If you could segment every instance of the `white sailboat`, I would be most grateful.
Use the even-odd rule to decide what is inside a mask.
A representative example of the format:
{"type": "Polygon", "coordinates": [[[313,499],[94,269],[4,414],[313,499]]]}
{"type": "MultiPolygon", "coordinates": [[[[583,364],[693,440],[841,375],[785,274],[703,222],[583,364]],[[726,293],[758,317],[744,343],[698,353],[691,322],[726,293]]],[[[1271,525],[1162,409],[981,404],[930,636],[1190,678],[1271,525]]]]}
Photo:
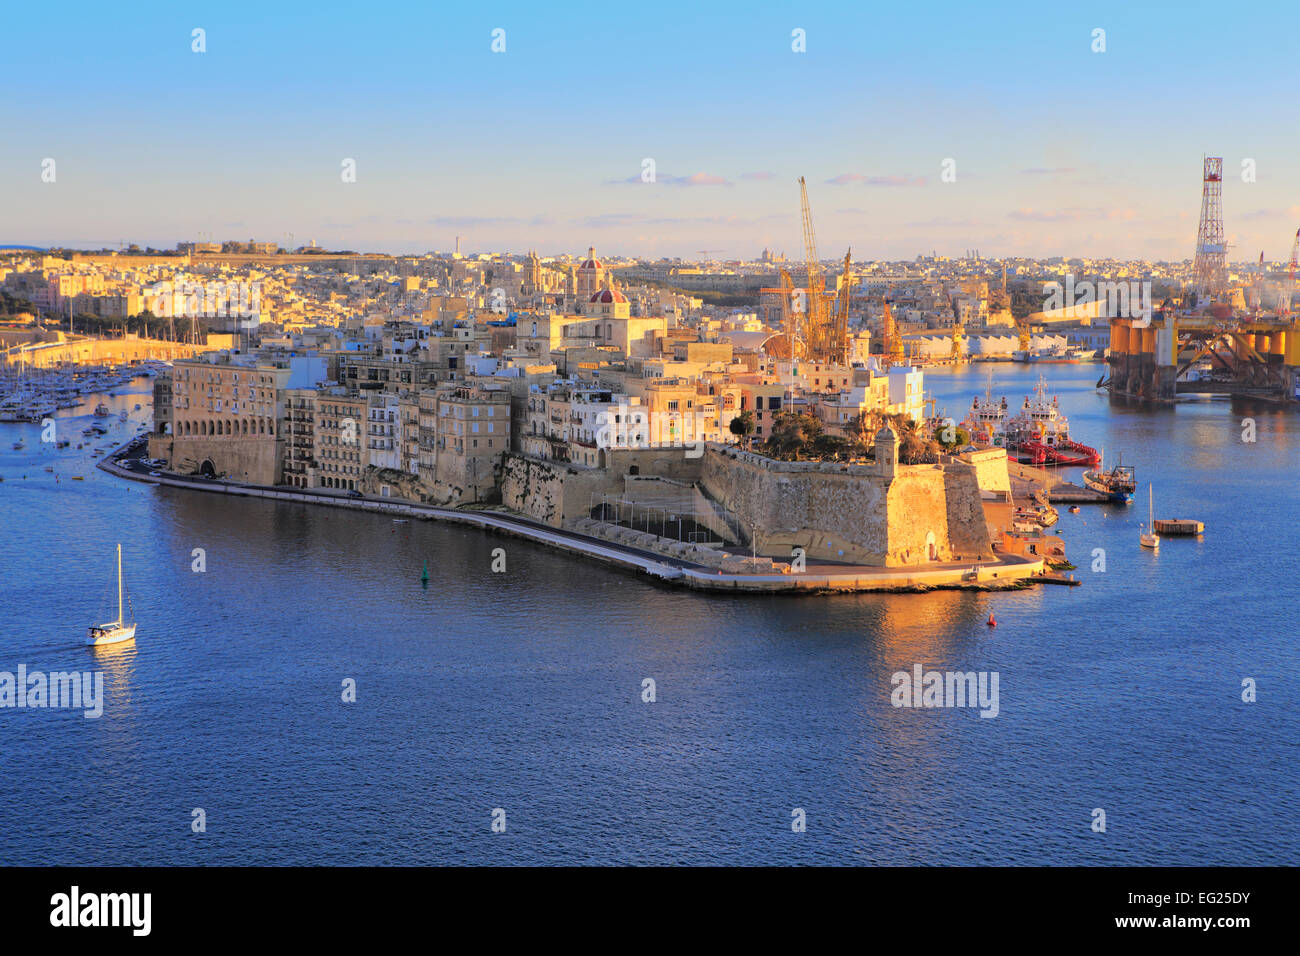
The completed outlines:
{"type": "Polygon", "coordinates": [[[89,626],[86,644],[91,645],[106,645],[133,640],[137,626],[134,621],[129,623],[125,621],[123,601],[121,546],[119,542],[117,550],[118,617],[114,620],[97,626],[89,626]]]}
{"type": "Polygon", "coordinates": [[[1147,530],[1140,533],[1140,542],[1141,546],[1153,550],[1159,550],[1159,537],[1154,530],[1153,507],[1153,491],[1152,486],[1149,482],[1149,520],[1146,526],[1147,530]]]}

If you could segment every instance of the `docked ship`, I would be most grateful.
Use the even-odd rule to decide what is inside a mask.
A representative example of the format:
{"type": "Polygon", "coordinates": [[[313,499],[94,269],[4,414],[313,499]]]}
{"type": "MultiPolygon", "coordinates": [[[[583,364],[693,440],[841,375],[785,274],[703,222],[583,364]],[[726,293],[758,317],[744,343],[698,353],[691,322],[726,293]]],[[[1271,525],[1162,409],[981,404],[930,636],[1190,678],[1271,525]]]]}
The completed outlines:
{"type": "Polygon", "coordinates": [[[1016,350],[1011,353],[1013,362],[1027,363],[1077,364],[1081,359],[1075,350],[1060,346],[1050,346],[1028,350],[1016,350]]]}
{"type": "Polygon", "coordinates": [[[1034,395],[1026,397],[1019,414],[1005,421],[1003,427],[1006,433],[1006,447],[1019,453],[1022,463],[1037,465],[1068,466],[1090,466],[1100,463],[1100,456],[1096,449],[1070,439],[1068,418],[1059,410],[1059,400],[1055,397],[1048,401],[1045,380],[1040,376],[1035,386],[1034,395]]]}
{"type": "Polygon", "coordinates": [[[970,433],[972,442],[978,445],[992,447],[1006,447],[1006,436],[1004,422],[1008,407],[1006,397],[994,401],[991,395],[992,382],[991,376],[983,399],[976,396],[962,426],[970,433]]]}
{"type": "Polygon", "coordinates": [[[1100,465],[1094,470],[1086,471],[1082,477],[1086,487],[1104,495],[1111,501],[1119,503],[1128,503],[1132,501],[1136,486],[1134,468],[1119,464],[1108,470],[1103,469],[1100,465]]]}

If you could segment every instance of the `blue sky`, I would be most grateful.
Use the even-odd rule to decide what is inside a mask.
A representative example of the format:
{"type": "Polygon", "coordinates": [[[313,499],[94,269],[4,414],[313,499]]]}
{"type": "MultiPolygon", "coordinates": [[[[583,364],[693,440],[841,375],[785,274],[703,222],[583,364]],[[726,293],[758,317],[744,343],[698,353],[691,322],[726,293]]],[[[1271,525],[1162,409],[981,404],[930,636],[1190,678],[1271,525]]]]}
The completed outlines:
{"type": "Polygon", "coordinates": [[[0,95],[0,241],[70,245],[171,244],[201,235],[392,251],[463,250],[575,252],[592,245],[613,254],[754,256],[765,246],[801,257],[797,177],[807,176],[821,255],[901,259],[921,252],[1186,258],[1193,253],[1203,154],[1225,156],[1224,208],[1233,259],[1286,258],[1300,217],[1299,136],[1292,106],[1300,16],[1291,5],[1253,4],[1238,11],[1211,4],[811,4],[695,3],[538,5],[139,3],[130,6],[77,3],[11,6],[6,15],[4,95],[0,95]],[[191,52],[191,30],[205,29],[207,53],[191,52]],[[56,160],[56,182],[40,182],[44,158],[56,160]],[[356,160],[356,183],[341,182],[343,159],[356,160]],[[646,158],[655,160],[657,182],[639,181],[646,158]],[[791,51],[794,29],[806,31],[806,53],[791,51]],[[941,182],[943,160],[955,160],[956,182],[941,182]],[[505,29],[505,53],[491,50],[493,29],[505,29]],[[1242,182],[1242,160],[1254,161],[1255,182],[1242,182]],[[1092,52],[1096,28],[1105,29],[1105,53],[1092,52]]]}

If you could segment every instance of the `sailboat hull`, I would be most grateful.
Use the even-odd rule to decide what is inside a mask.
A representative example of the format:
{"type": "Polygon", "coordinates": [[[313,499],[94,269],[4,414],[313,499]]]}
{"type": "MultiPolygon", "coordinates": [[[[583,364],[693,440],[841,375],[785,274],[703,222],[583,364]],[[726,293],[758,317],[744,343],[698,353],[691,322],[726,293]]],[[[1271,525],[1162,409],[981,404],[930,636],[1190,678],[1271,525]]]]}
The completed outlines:
{"type": "Polygon", "coordinates": [[[133,623],[128,625],[120,625],[111,623],[101,626],[88,628],[87,645],[95,646],[113,644],[129,641],[134,638],[137,625],[133,623]]]}

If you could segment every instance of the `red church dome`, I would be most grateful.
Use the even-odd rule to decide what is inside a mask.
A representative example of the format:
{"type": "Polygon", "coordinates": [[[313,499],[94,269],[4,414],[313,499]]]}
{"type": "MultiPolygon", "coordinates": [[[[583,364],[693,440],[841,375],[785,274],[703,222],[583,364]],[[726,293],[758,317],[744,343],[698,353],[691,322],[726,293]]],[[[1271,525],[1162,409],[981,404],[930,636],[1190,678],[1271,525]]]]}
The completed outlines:
{"type": "Polygon", "coordinates": [[[605,289],[597,292],[592,295],[589,300],[590,303],[626,303],[627,301],[624,295],[616,290],[605,289]]]}

